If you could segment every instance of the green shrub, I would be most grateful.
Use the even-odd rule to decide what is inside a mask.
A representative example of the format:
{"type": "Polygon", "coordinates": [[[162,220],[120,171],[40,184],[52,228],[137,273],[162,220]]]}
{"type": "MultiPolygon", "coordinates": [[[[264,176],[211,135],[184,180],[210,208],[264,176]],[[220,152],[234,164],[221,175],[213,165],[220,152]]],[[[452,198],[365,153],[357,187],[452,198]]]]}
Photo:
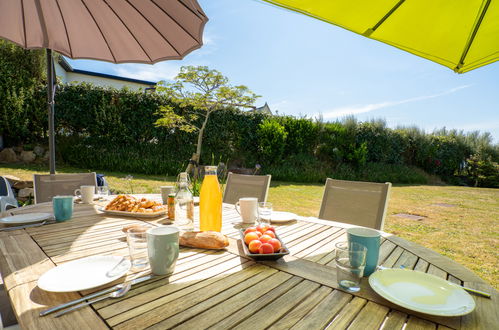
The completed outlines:
{"type": "Polygon", "coordinates": [[[262,161],[265,165],[269,165],[281,163],[284,154],[286,143],[287,133],[284,126],[280,124],[278,120],[271,118],[265,120],[259,125],[257,133],[259,144],[259,154],[261,155],[262,161]]]}

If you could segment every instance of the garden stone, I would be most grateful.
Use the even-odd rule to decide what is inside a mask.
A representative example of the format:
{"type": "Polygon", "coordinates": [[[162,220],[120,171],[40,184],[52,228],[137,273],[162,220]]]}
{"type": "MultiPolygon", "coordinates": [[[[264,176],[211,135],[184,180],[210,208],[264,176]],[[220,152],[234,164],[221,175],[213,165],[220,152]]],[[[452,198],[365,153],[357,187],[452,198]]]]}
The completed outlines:
{"type": "Polygon", "coordinates": [[[48,161],[50,157],[50,152],[48,151],[46,151],[43,157],[43,161],[48,161]]]}
{"type": "Polygon", "coordinates": [[[13,148],[14,152],[16,152],[18,154],[22,152],[23,151],[23,147],[21,146],[16,146],[14,147],[13,148]]]}
{"type": "Polygon", "coordinates": [[[29,196],[34,196],[34,189],[32,188],[22,188],[24,189],[20,189],[18,193],[18,198],[22,199],[27,198],[31,197],[29,196]]]}
{"type": "Polygon", "coordinates": [[[397,214],[394,214],[394,216],[407,219],[418,221],[420,221],[426,218],[426,217],[418,215],[410,214],[401,213],[397,214]]]}
{"type": "Polygon", "coordinates": [[[34,152],[32,151],[22,151],[20,157],[21,161],[25,163],[29,163],[33,162],[36,158],[36,156],[34,152]]]}
{"type": "Polygon", "coordinates": [[[38,157],[42,157],[44,154],[45,153],[45,149],[43,147],[39,146],[35,146],[33,152],[34,150],[34,152],[38,157]]]}
{"type": "Polygon", "coordinates": [[[19,180],[12,183],[11,184],[11,185],[13,188],[18,190],[26,188],[33,188],[33,181],[27,181],[19,180]]]}
{"type": "Polygon", "coordinates": [[[4,176],[8,181],[13,189],[15,190],[19,190],[25,188],[33,188],[33,181],[25,181],[15,176],[11,175],[4,175],[4,176]]]}
{"type": "Polygon", "coordinates": [[[15,152],[12,148],[4,148],[0,153],[0,162],[9,163],[17,162],[18,160],[17,156],[15,152]]]}

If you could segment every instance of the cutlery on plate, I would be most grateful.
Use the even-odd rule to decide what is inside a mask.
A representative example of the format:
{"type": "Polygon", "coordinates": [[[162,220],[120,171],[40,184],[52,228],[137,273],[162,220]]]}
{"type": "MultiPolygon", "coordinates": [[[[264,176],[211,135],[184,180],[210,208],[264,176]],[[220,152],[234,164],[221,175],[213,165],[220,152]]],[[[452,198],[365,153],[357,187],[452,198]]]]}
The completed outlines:
{"type": "MultiPolygon", "coordinates": [[[[120,290],[128,284],[121,283],[123,284],[118,284],[110,288],[102,290],[75,300],[56,306],[40,312],[39,316],[44,316],[54,312],[71,306],[102,295],[111,293],[120,290]]],[[[142,277],[136,278],[129,282],[130,286],[146,281],[156,276],[152,275],[148,275],[142,277]]]]}
{"type": "Polygon", "coordinates": [[[25,225],[20,226],[10,227],[0,228],[0,231],[9,231],[21,229],[36,227],[42,226],[46,224],[55,223],[55,221],[48,221],[46,220],[38,223],[25,225]]]}
{"type": "MultiPolygon", "coordinates": [[[[487,298],[491,299],[491,294],[489,294],[489,293],[477,290],[467,287],[457,284],[458,283],[448,282],[470,293],[487,298]]],[[[380,270],[388,269],[390,268],[386,267],[380,265],[376,267],[380,270]]],[[[405,266],[401,265],[400,267],[401,269],[405,269],[405,266]]]]}
{"type": "Polygon", "coordinates": [[[122,297],[126,295],[130,289],[132,285],[131,282],[127,282],[129,283],[124,284],[121,288],[108,294],[86,302],[81,303],[77,305],[64,310],[59,312],[54,315],[55,318],[59,317],[63,315],[79,309],[88,305],[110,298],[116,299],[122,297]]]}

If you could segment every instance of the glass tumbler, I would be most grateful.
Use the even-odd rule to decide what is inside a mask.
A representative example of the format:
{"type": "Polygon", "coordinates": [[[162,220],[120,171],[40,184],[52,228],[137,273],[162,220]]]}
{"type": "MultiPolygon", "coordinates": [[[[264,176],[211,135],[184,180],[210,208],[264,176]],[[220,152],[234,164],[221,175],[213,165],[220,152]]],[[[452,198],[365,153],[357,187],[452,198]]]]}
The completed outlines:
{"type": "Polygon", "coordinates": [[[148,260],[147,242],[147,238],[146,231],[153,226],[142,225],[132,227],[127,230],[127,240],[131,262],[132,264],[132,269],[139,270],[147,267],[149,263],[148,260]]]}
{"type": "Polygon", "coordinates": [[[360,281],[362,277],[366,263],[367,248],[361,244],[350,242],[339,242],[335,244],[336,252],[335,258],[337,271],[337,280],[340,287],[350,292],[358,292],[360,289],[360,281]]]}
{"type": "Polygon", "coordinates": [[[260,225],[266,225],[270,226],[271,225],[272,207],[272,203],[266,202],[259,202],[258,205],[258,221],[260,225]]]}
{"type": "Polygon", "coordinates": [[[101,199],[105,199],[109,194],[109,190],[108,186],[98,186],[97,189],[97,194],[100,200],[101,199]]]}

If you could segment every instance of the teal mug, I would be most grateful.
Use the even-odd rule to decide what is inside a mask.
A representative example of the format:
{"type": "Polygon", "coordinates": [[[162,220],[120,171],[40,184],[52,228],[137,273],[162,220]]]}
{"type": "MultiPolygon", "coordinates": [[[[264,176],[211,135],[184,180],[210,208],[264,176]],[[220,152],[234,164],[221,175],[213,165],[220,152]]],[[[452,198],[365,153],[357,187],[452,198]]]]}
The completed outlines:
{"type": "Polygon", "coordinates": [[[73,196],[54,196],[52,199],[54,216],[57,222],[62,222],[71,219],[73,212],[73,196]]]}
{"type": "Polygon", "coordinates": [[[379,231],[373,229],[358,227],[347,229],[348,241],[354,243],[361,244],[367,248],[366,265],[364,271],[364,276],[369,276],[375,271],[378,264],[380,244],[381,235],[379,231]]]}

